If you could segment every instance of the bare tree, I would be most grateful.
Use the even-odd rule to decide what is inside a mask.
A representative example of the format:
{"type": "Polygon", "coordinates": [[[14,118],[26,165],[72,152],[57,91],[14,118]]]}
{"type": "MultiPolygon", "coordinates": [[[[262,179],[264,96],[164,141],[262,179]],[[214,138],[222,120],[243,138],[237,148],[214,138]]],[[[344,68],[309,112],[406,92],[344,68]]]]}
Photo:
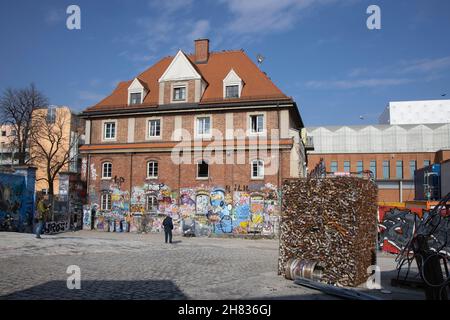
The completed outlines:
{"type": "Polygon", "coordinates": [[[32,83],[29,87],[21,89],[14,89],[10,88],[6,89],[0,98],[0,122],[3,124],[9,124],[15,132],[15,136],[12,137],[11,145],[11,149],[16,150],[16,155],[19,165],[27,164],[30,160],[28,156],[29,138],[30,140],[32,121],[32,114],[34,109],[48,106],[48,99],[40,92],[36,88],[32,83]]]}
{"type": "Polygon", "coordinates": [[[32,163],[40,167],[45,168],[45,176],[39,179],[48,182],[48,193],[52,201],[54,193],[54,182],[60,172],[68,170],[70,163],[77,160],[77,150],[80,134],[76,127],[77,123],[76,118],[70,117],[70,110],[65,110],[57,108],[55,112],[50,114],[48,109],[35,109],[33,113],[32,122],[32,129],[30,132],[30,154],[32,159],[32,163]]]}

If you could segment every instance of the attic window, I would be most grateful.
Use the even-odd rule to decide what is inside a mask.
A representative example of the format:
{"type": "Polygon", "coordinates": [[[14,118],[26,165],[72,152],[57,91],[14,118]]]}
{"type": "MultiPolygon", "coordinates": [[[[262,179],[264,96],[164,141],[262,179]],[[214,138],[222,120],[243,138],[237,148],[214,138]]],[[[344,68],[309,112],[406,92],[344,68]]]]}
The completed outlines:
{"type": "Polygon", "coordinates": [[[132,105],[141,104],[142,102],[142,93],[131,93],[130,96],[130,105],[132,105]]]}
{"type": "Polygon", "coordinates": [[[128,105],[135,105],[142,104],[146,96],[149,92],[148,87],[147,89],[146,84],[137,78],[136,77],[128,88],[128,105]]]}
{"type": "Polygon", "coordinates": [[[231,86],[226,86],[226,98],[239,98],[239,85],[229,85],[231,86]]]}
{"type": "Polygon", "coordinates": [[[186,87],[182,86],[184,87],[175,87],[173,90],[173,101],[182,101],[186,100],[186,87]]]}
{"type": "Polygon", "coordinates": [[[236,72],[232,69],[231,69],[227,76],[223,79],[223,95],[224,99],[236,98],[240,98],[244,84],[242,80],[236,72]]]}

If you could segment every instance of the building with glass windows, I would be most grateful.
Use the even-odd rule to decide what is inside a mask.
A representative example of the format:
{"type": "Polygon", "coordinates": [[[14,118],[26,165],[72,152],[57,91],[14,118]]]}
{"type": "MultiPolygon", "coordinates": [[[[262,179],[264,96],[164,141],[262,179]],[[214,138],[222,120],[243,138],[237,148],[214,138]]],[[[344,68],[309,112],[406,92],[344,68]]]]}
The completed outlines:
{"type": "Polygon", "coordinates": [[[414,199],[414,171],[434,163],[439,163],[450,158],[450,123],[438,123],[434,124],[396,125],[337,126],[306,127],[307,135],[313,137],[315,150],[308,152],[308,169],[312,170],[323,157],[328,172],[349,172],[356,173],[365,170],[370,170],[373,174],[379,187],[379,201],[390,202],[402,202],[414,199]]]}

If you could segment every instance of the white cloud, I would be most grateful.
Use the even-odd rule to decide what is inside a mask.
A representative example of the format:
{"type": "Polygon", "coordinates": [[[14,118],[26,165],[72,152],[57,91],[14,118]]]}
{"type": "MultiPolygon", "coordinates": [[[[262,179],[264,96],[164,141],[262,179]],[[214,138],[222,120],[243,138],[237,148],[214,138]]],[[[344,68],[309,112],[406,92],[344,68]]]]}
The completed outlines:
{"type": "Polygon", "coordinates": [[[58,9],[52,8],[54,9],[50,9],[46,14],[45,18],[45,22],[50,25],[54,25],[64,21],[65,20],[67,16],[64,10],[65,9],[58,9]]]}
{"type": "Polygon", "coordinates": [[[335,0],[244,0],[222,0],[222,3],[226,4],[233,15],[233,17],[226,28],[233,32],[241,34],[265,34],[290,29],[301,16],[301,12],[312,7],[335,2],[335,0]]]}
{"type": "Polygon", "coordinates": [[[149,2],[151,8],[154,9],[159,9],[163,12],[170,13],[172,13],[179,10],[188,10],[192,7],[193,1],[194,0],[163,0],[165,1],[157,0],[153,0],[149,2]]]}
{"type": "Polygon", "coordinates": [[[84,101],[97,102],[98,102],[105,98],[105,96],[106,95],[98,93],[89,91],[82,90],[84,91],[79,91],[79,99],[84,101]]]}
{"type": "Polygon", "coordinates": [[[405,73],[412,72],[419,72],[428,73],[438,71],[442,71],[446,69],[450,68],[450,56],[439,58],[432,58],[416,60],[408,61],[403,63],[404,67],[401,71],[405,73]]]}
{"type": "Polygon", "coordinates": [[[321,81],[308,81],[306,84],[307,87],[313,89],[345,89],[368,88],[404,85],[415,81],[413,79],[401,78],[370,78],[368,79],[361,79],[343,80],[321,81]]]}
{"type": "Polygon", "coordinates": [[[208,20],[200,20],[196,22],[195,22],[192,30],[189,34],[187,38],[191,41],[200,38],[206,38],[210,29],[210,24],[208,20]]]}

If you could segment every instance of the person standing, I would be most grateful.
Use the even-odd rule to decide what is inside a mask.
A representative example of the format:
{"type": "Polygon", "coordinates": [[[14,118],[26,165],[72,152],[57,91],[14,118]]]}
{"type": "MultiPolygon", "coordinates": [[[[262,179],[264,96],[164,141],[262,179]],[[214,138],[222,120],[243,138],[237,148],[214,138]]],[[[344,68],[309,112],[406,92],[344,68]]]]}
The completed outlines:
{"type": "Polygon", "coordinates": [[[165,243],[169,242],[172,243],[172,239],[173,221],[172,219],[168,214],[164,220],[163,219],[163,224],[165,235],[165,243]]]}
{"type": "Polygon", "coordinates": [[[43,232],[44,225],[47,217],[48,208],[45,203],[42,195],[40,195],[39,198],[37,206],[37,215],[38,223],[36,231],[36,238],[41,238],[41,235],[43,232]]]}
{"type": "Polygon", "coordinates": [[[96,210],[95,205],[93,208],[92,206],[91,213],[91,230],[94,230],[95,224],[96,210]]]}

